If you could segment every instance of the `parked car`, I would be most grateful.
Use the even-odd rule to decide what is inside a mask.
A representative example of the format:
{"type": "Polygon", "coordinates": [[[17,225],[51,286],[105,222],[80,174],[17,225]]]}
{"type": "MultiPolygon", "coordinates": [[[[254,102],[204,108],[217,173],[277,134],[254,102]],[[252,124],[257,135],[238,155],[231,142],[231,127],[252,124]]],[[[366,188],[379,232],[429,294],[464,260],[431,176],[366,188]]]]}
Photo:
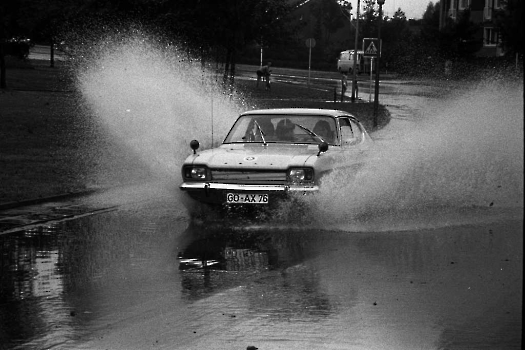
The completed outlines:
{"type": "Polygon", "coordinates": [[[5,55],[9,55],[14,56],[20,59],[27,59],[29,55],[29,50],[33,44],[30,39],[26,38],[17,37],[13,37],[13,38],[6,40],[4,46],[4,51],[5,55]]]}
{"type": "MultiPolygon", "coordinates": [[[[339,72],[344,73],[352,73],[354,65],[354,50],[346,50],[341,52],[340,53],[337,63],[337,68],[339,72]]],[[[356,69],[358,74],[365,70],[364,64],[365,66],[364,59],[364,51],[358,49],[357,54],[356,69]]]]}
{"type": "Polygon", "coordinates": [[[323,176],[338,168],[346,168],[350,171],[363,163],[366,152],[373,143],[368,133],[355,116],[343,111],[319,109],[291,108],[289,109],[272,109],[248,111],[240,115],[220,146],[213,149],[198,152],[199,142],[194,139],[190,145],[194,152],[185,161],[182,167],[182,183],[179,188],[197,201],[204,203],[232,206],[241,205],[266,205],[279,202],[293,193],[307,194],[319,191],[323,176]]]}

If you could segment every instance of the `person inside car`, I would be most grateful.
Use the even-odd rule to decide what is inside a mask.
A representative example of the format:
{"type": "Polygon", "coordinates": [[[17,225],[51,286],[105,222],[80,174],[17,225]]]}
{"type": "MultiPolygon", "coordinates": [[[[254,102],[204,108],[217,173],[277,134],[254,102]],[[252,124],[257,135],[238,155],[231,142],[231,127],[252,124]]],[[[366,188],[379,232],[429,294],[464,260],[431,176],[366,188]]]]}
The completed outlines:
{"type": "Polygon", "coordinates": [[[324,120],[319,120],[314,127],[313,132],[322,138],[328,143],[332,143],[333,141],[333,133],[328,122],[324,120]]]}
{"type": "Polygon", "coordinates": [[[293,123],[288,119],[284,119],[278,122],[276,129],[276,135],[279,141],[293,141],[294,139],[294,132],[295,124],[293,123]]]}
{"type": "Polygon", "coordinates": [[[268,139],[272,139],[274,137],[275,129],[270,119],[266,118],[258,118],[260,119],[256,119],[256,120],[264,134],[264,137],[268,139]]]}

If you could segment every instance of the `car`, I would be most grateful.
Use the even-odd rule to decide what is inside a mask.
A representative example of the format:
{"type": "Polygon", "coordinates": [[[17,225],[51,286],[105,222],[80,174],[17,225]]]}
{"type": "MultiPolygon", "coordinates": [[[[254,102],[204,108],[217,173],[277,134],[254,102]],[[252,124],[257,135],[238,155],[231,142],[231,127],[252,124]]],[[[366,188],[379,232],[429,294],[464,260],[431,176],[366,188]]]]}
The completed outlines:
{"type": "Polygon", "coordinates": [[[336,169],[347,169],[350,173],[363,164],[367,151],[373,146],[373,141],[363,126],[355,116],[347,112],[327,109],[285,108],[246,111],[238,117],[222,143],[218,147],[198,152],[199,142],[193,139],[190,144],[193,153],[186,158],[181,168],[183,182],[179,187],[195,201],[212,205],[229,206],[262,206],[278,203],[294,194],[310,194],[319,192],[323,177],[336,169]]]}
{"type": "MultiPolygon", "coordinates": [[[[340,52],[337,62],[337,70],[341,73],[347,73],[352,74],[354,66],[354,50],[348,50],[340,52]]],[[[371,64],[370,60],[366,60],[364,57],[364,51],[358,49],[357,54],[356,69],[356,73],[359,74],[369,72],[371,68],[371,64]]]]}
{"type": "Polygon", "coordinates": [[[32,45],[31,40],[27,38],[19,37],[14,37],[5,41],[5,54],[18,57],[20,59],[27,59],[29,55],[29,51],[32,45]]]}

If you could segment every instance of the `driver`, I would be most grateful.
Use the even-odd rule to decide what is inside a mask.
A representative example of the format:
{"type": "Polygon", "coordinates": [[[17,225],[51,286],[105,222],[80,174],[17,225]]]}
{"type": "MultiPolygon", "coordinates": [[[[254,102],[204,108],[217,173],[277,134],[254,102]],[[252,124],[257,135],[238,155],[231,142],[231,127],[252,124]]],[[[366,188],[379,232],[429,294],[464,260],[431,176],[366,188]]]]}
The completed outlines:
{"type": "Polygon", "coordinates": [[[326,142],[330,143],[333,142],[333,134],[331,130],[330,126],[328,122],[324,120],[319,120],[314,127],[313,132],[323,138],[326,142]]]}
{"type": "Polygon", "coordinates": [[[279,140],[286,141],[293,141],[294,139],[294,134],[295,124],[288,119],[284,119],[278,122],[276,129],[276,134],[279,140]]]}

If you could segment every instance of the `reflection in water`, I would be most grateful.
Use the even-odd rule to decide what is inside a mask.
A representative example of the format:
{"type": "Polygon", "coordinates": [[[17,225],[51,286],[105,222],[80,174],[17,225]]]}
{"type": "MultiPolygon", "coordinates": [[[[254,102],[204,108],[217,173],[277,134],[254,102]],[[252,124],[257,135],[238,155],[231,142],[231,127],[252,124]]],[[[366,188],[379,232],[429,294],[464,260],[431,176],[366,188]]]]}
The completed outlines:
{"type": "Polygon", "coordinates": [[[250,313],[267,315],[274,320],[307,319],[313,320],[333,314],[335,306],[321,290],[317,274],[304,265],[304,261],[319,253],[311,243],[319,238],[320,231],[311,232],[286,229],[261,229],[247,230],[222,227],[212,230],[197,226],[191,225],[183,235],[182,240],[187,240],[184,250],[179,253],[179,267],[181,271],[181,283],[183,296],[191,300],[197,300],[230,288],[253,283],[253,286],[246,290],[250,313]]]}
{"type": "MultiPolygon", "coordinates": [[[[93,216],[0,236],[0,349],[41,349],[68,344],[89,333],[94,320],[102,318],[109,314],[121,312],[121,306],[143,302],[142,296],[134,293],[134,289],[141,288],[145,279],[155,280],[170,272],[163,270],[163,260],[171,251],[162,232],[171,233],[166,227],[176,227],[168,214],[171,207],[164,212],[158,210],[154,219],[143,213],[139,216],[135,210],[130,211],[122,210],[116,213],[93,216]]],[[[172,284],[168,278],[166,283],[172,284]]]]}
{"type": "Polygon", "coordinates": [[[420,349],[425,348],[465,348],[469,344],[509,344],[508,349],[518,343],[521,325],[522,249],[522,221],[478,226],[451,227],[424,231],[384,232],[340,232],[267,227],[248,228],[213,228],[192,225],[179,236],[186,222],[178,222],[170,216],[172,205],[152,210],[124,210],[1,237],[0,339],[7,349],[79,348],[86,349],[120,348],[125,349],[145,349],[159,341],[165,349],[227,348],[225,344],[240,345],[239,338],[262,348],[272,348],[272,342],[286,340],[292,349],[321,348],[320,344],[332,344],[334,348],[348,344],[359,344],[358,348],[420,349]]]}
{"type": "Polygon", "coordinates": [[[8,235],[0,236],[1,257],[0,276],[0,343],[11,345],[16,349],[39,348],[62,342],[71,331],[71,325],[72,319],[67,302],[64,298],[64,286],[61,267],[63,263],[63,257],[59,248],[59,243],[61,236],[56,225],[33,228],[15,235],[8,235]],[[46,336],[41,338],[42,333],[46,336]]]}

